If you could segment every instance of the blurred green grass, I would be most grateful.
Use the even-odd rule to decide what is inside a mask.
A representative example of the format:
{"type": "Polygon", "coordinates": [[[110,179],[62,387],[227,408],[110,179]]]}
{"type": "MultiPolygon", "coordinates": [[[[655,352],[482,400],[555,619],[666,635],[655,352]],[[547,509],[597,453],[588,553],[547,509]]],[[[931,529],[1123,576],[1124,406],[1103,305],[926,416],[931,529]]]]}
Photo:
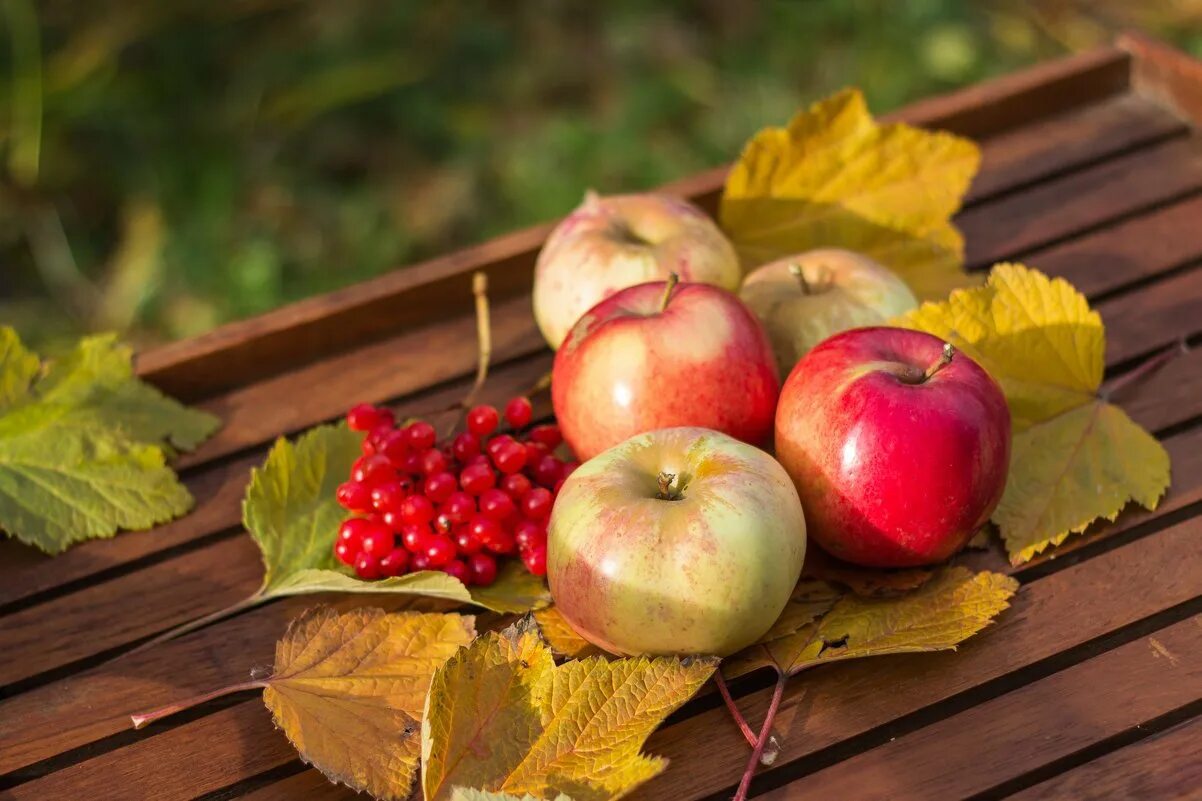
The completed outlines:
{"type": "Polygon", "coordinates": [[[117,330],[142,345],[186,336],[568,211],[590,186],[604,192],[644,189],[732,159],[745,139],[762,125],[783,123],[797,107],[845,85],[860,85],[877,111],[1106,41],[1123,28],[1138,27],[1202,56],[1202,0],[1150,2],[887,0],[733,2],[473,2],[441,3],[356,0],[230,0],[219,2],[132,0],[0,0],[4,30],[0,74],[0,319],[43,348],[86,330],[117,330]]]}

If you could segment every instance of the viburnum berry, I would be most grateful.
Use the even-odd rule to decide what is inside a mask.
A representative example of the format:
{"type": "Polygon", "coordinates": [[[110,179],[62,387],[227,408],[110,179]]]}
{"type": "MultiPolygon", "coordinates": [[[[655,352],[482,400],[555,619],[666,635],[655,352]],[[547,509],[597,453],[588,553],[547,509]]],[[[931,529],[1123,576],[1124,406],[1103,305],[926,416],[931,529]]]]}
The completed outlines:
{"type": "Polygon", "coordinates": [[[376,452],[386,457],[395,468],[400,468],[403,464],[404,459],[409,450],[407,440],[401,431],[391,429],[386,434],[379,438],[379,443],[376,448],[376,452]]]}
{"type": "Polygon", "coordinates": [[[461,464],[463,468],[469,467],[477,465],[482,465],[491,469],[491,461],[487,455],[483,453],[478,453],[461,464]]]}
{"type": "Polygon", "coordinates": [[[449,535],[454,531],[455,525],[445,513],[438,513],[431,525],[436,534],[445,535],[449,535]]]}
{"type": "Polygon", "coordinates": [[[495,486],[496,479],[493,471],[489,466],[481,464],[474,464],[464,468],[459,477],[459,483],[463,490],[472,495],[477,495],[495,486]]]}
{"type": "Polygon", "coordinates": [[[372,508],[371,488],[357,481],[348,481],[340,485],[336,492],[336,499],[343,508],[353,512],[365,512],[372,508]]]}
{"type": "Polygon", "coordinates": [[[497,554],[510,554],[517,548],[512,534],[496,521],[485,517],[479,516],[473,519],[469,530],[478,538],[485,549],[497,554]]]}
{"type": "Polygon", "coordinates": [[[470,555],[466,561],[471,585],[486,586],[490,585],[495,581],[497,573],[497,567],[495,559],[491,555],[484,553],[476,553],[470,555]]]}
{"type": "Polygon", "coordinates": [[[380,521],[390,530],[394,532],[399,532],[403,529],[405,522],[401,513],[399,510],[390,510],[385,512],[380,515],[380,521]]]}
{"type": "Polygon", "coordinates": [[[561,478],[562,470],[562,462],[554,456],[547,455],[538,461],[534,466],[532,472],[532,476],[536,482],[548,488],[553,487],[556,482],[561,478]]]}
{"type": "Polygon", "coordinates": [[[511,497],[503,491],[494,488],[486,490],[478,496],[479,510],[482,514],[499,522],[503,522],[512,517],[516,512],[516,507],[511,497]]]}
{"type": "Polygon", "coordinates": [[[361,457],[354,463],[351,479],[362,484],[374,485],[378,482],[395,476],[395,471],[388,459],[380,454],[374,454],[367,456],[361,457]]]}
{"type": "Polygon", "coordinates": [[[441,451],[434,448],[430,448],[423,452],[421,458],[421,467],[424,474],[429,475],[445,471],[448,466],[448,460],[445,454],[441,451]]]}
{"type": "Polygon", "coordinates": [[[395,546],[395,534],[382,524],[373,524],[372,528],[363,535],[360,548],[361,552],[371,554],[378,559],[392,550],[395,546]]]}
{"type": "Polygon", "coordinates": [[[546,528],[544,522],[527,519],[521,519],[514,527],[513,532],[516,543],[520,550],[525,550],[535,545],[546,541],[546,528]]]}
{"type": "Polygon", "coordinates": [[[544,487],[535,487],[521,501],[521,510],[526,517],[535,520],[544,520],[549,517],[553,503],[552,493],[544,487]]]}
{"type": "Polygon", "coordinates": [[[505,474],[516,474],[526,466],[527,451],[523,444],[516,442],[510,442],[493,454],[493,462],[499,471],[505,474]]]}
{"type": "Polygon", "coordinates": [[[449,496],[439,511],[445,515],[455,524],[467,523],[477,511],[476,500],[466,492],[456,491],[449,496]]]}
{"type": "Polygon", "coordinates": [[[562,463],[561,468],[560,480],[562,481],[568,477],[580,466],[580,462],[572,460],[573,461],[566,461],[562,463]]]}
{"type": "Polygon", "coordinates": [[[521,429],[530,424],[533,414],[533,406],[528,398],[519,396],[512,399],[506,404],[504,415],[507,422],[513,429],[521,429]]]}
{"type": "Polygon", "coordinates": [[[403,502],[408,495],[398,480],[380,482],[371,489],[372,508],[381,513],[399,511],[403,502]]]}
{"type": "Polygon", "coordinates": [[[489,405],[479,405],[472,408],[467,414],[466,422],[469,432],[479,437],[488,436],[498,427],[500,417],[496,409],[489,405]]]}
{"type": "Polygon", "coordinates": [[[489,457],[495,460],[496,454],[509,445],[516,442],[513,437],[507,434],[500,434],[490,439],[485,446],[485,450],[489,457]]]}
{"type": "Polygon", "coordinates": [[[401,542],[404,548],[412,553],[419,553],[424,552],[426,543],[429,538],[433,536],[428,527],[410,524],[406,524],[401,530],[401,542]]]}
{"type": "Polygon", "coordinates": [[[379,560],[375,555],[362,551],[356,556],[353,568],[356,574],[359,578],[368,581],[377,579],[381,577],[379,564],[379,560]]]}
{"type": "Polygon", "coordinates": [[[334,552],[337,559],[341,562],[349,566],[353,566],[359,551],[346,542],[338,541],[335,546],[334,552]]]}
{"type": "Polygon", "coordinates": [[[462,555],[470,555],[480,552],[483,546],[479,539],[466,527],[455,532],[452,538],[456,545],[458,552],[462,555]]]}
{"type": "Polygon", "coordinates": [[[382,576],[389,577],[403,575],[408,568],[410,557],[409,552],[405,549],[400,547],[396,547],[380,559],[379,564],[379,568],[382,576]]]}
{"type": "Polygon", "coordinates": [[[515,472],[503,476],[499,485],[500,489],[508,494],[515,502],[521,499],[524,495],[530,491],[532,485],[529,478],[520,472],[515,472]]]}
{"type": "Polygon", "coordinates": [[[553,450],[562,443],[562,435],[558,426],[553,424],[538,425],[531,429],[528,435],[529,439],[543,445],[549,450],[553,450]]]}
{"type": "Polygon", "coordinates": [[[456,548],[449,538],[440,536],[433,536],[427,540],[424,552],[430,566],[435,568],[442,567],[456,557],[456,548]]]}
{"type": "Polygon", "coordinates": [[[444,471],[434,473],[428,476],[423,483],[423,492],[433,503],[440,504],[446,501],[458,488],[458,482],[453,474],[444,471]]]}
{"type": "Polygon", "coordinates": [[[465,562],[456,558],[441,567],[443,572],[455,578],[464,584],[468,584],[470,580],[468,569],[465,562]]]}
{"type": "Polygon", "coordinates": [[[420,552],[414,554],[411,558],[410,563],[411,571],[415,572],[427,570],[431,568],[431,566],[428,558],[424,552],[420,552]]]}
{"type": "Polygon", "coordinates": [[[522,558],[525,565],[529,572],[537,576],[542,576],[546,574],[546,560],[547,552],[545,546],[541,545],[529,549],[522,554],[522,558]]]}
{"type": "Polygon", "coordinates": [[[532,467],[538,463],[541,459],[549,454],[549,448],[540,442],[530,441],[522,443],[526,451],[526,465],[532,467]]]}
{"type": "Polygon", "coordinates": [[[423,421],[415,421],[406,426],[403,430],[408,441],[410,448],[416,451],[424,451],[434,447],[437,436],[435,429],[430,423],[423,421]]]}
{"type": "Polygon", "coordinates": [[[352,407],[348,412],[346,417],[349,428],[354,431],[369,432],[381,424],[394,425],[395,421],[392,410],[364,403],[360,403],[352,407]]]}
{"type": "Polygon", "coordinates": [[[427,524],[433,520],[435,513],[433,503],[424,495],[415,495],[407,496],[403,501],[401,507],[401,515],[404,522],[418,525],[427,524]]]}
{"type": "Polygon", "coordinates": [[[398,469],[406,474],[415,475],[422,473],[422,452],[410,450],[404,454],[399,463],[398,469]]]}
{"type": "Polygon", "coordinates": [[[480,453],[480,441],[476,436],[469,432],[464,432],[459,434],[452,440],[451,447],[452,453],[455,458],[461,462],[466,463],[468,459],[480,453]]]}

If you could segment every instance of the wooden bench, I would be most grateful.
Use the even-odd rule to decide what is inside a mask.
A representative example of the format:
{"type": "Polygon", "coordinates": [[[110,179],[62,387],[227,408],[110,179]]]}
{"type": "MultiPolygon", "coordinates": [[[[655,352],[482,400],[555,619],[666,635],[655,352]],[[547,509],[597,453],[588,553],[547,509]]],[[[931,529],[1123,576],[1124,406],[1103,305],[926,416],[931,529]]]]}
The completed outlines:
{"type": "MultiPolygon", "coordinates": [[[[139,373],[168,392],[220,415],[224,429],[177,465],[198,503],[193,514],[158,529],[82,545],[51,561],[9,540],[0,544],[0,795],[9,799],[346,799],[353,795],[302,764],[254,693],[231,695],[135,733],[127,715],[246,678],[251,666],[267,666],[286,621],[315,600],[301,597],[267,604],[156,647],[130,654],[131,648],[161,631],[239,600],[258,588],[262,569],[256,548],[240,528],[240,503],[248,473],[273,439],[339,416],[353,400],[391,402],[402,412],[435,408],[462,397],[476,365],[470,275],[477,269],[490,274],[495,364],[484,395],[497,401],[530,387],[552,362],[532,320],[529,293],[534,258],[549,226],[539,226],[139,356],[139,373]]],[[[752,787],[772,799],[1127,798],[1202,798],[1202,349],[1195,349],[1116,397],[1134,419],[1161,438],[1173,458],[1173,487],[1155,513],[1132,510],[1016,570],[997,551],[969,554],[971,565],[1012,572],[1023,583],[1011,610],[957,653],[892,657],[824,666],[792,682],[777,722],[784,750],[752,787]]],[[[1015,259],[1069,280],[1090,296],[1108,326],[1107,378],[1115,378],[1178,339],[1202,340],[1202,99],[1202,65],[1146,39],[1129,37],[1103,48],[908,107],[893,117],[974,136],[984,150],[983,166],[959,219],[972,270],[1015,259]]],[[[702,693],[651,738],[647,750],[671,758],[670,769],[635,795],[665,801],[729,797],[746,763],[748,747],[713,693],[702,693]]],[[[769,697],[769,679],[753,675],[732,685],[740,704],[757,726],[769,697]]],[[[720,168],[668,187],[713,209],[725,174],[720,168]]]]}

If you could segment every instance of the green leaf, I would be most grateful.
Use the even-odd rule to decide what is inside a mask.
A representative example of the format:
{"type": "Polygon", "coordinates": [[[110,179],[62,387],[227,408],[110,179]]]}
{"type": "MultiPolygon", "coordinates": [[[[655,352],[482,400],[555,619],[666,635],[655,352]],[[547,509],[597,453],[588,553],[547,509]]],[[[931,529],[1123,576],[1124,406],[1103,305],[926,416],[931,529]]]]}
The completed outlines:
{"type": "Polygon", "coordinates": [[[362,436],[342,424],[319,426],[304,433],[295,443],[278,439],[261,468],[254,469],[243,505],[244,524],[261,551],[266,573],[257,598],[325,592],[378,593],[407,593],[469,603],[500,612],[523,612],[546,605],[550,601],[543,580],[512,564],[503,566],[494,585],[470,590],[458,580],[439,571],[424,571],[368,583],[355,577],[332,555],[336,534],[347,513],[336,501],[336,487],[345,480],[361,450],[362,436]]]}
{"type": "Polygon", "coordinates": [[[146,529],[189,511],[193,499],[166,465],[168,442],[180,448],[193,448],[219,426],[217,418],[185,407],[138,380],[132,371],[130,350],[110,336],[86,337],[65,358],[44,364],[22,345],[13,329],[0,326],[0,527],[20,540],[54,554],[82,540],[112,536],[120,529],[146,529]]]}

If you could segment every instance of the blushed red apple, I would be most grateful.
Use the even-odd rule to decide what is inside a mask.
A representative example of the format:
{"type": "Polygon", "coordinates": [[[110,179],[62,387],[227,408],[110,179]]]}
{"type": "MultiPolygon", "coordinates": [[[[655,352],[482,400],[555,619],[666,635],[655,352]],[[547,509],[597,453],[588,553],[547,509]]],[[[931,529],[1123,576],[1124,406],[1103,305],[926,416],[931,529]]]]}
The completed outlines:
{"type": "Polygon", "coordinates": [[[752,444],[765,444],[771,437],[775,405],[780,383],[768,338],[753,314],[732,293],[709,284],[677,283],[674,275],[669,280],[646,283],[620,291],[588,310],[570,331],[554,360],[551,389],[554,411],[566,441],[580,459],[588,459],[634,435],[656,429],[678,426],[695,426],[717,430],[752,444]]]}
{"type": "Polygon", "coordinates": [[[872,327],[845,331],[820,343],[798,362],[784,384],[775,418],[776,455],[794,481],[802,501],[812,538],[833,556],[868,567],[896,567],[932,564],[949,558],[987,521],[1003,494],[1009,462],[1011,424],[1007,403],[997,383],[974,361],[931,334],[898,328],[872,327]]]}
{"type": "Polygon", "coordinates": [[[776,621],[798,580],[805,554],[806,526],[800,502],[787,473],[769,454],[719,433],[699,428],[671,428],[638,435],[585,462],[565,481],[553,509],[548,532],[548,583],[557,608],[578,633],[603,649],[617,654],[731,654],[759,639],[776,621]]]}
{"type": "Polygon", "coordinates": [[[589,191],[581,205],[566,217],[552,232],[538,256],[534,276],[533,309],[539,327],[551,348],[558,348],[579,317],[598,302],[624,288],[653,280],[665,280],[673,271],[686,281],[711,283],[734,291],[739,285],[743,273],[733,246],[710,217],[688,201],[674,196],[650,193],[603,197],[589,191]]]}

